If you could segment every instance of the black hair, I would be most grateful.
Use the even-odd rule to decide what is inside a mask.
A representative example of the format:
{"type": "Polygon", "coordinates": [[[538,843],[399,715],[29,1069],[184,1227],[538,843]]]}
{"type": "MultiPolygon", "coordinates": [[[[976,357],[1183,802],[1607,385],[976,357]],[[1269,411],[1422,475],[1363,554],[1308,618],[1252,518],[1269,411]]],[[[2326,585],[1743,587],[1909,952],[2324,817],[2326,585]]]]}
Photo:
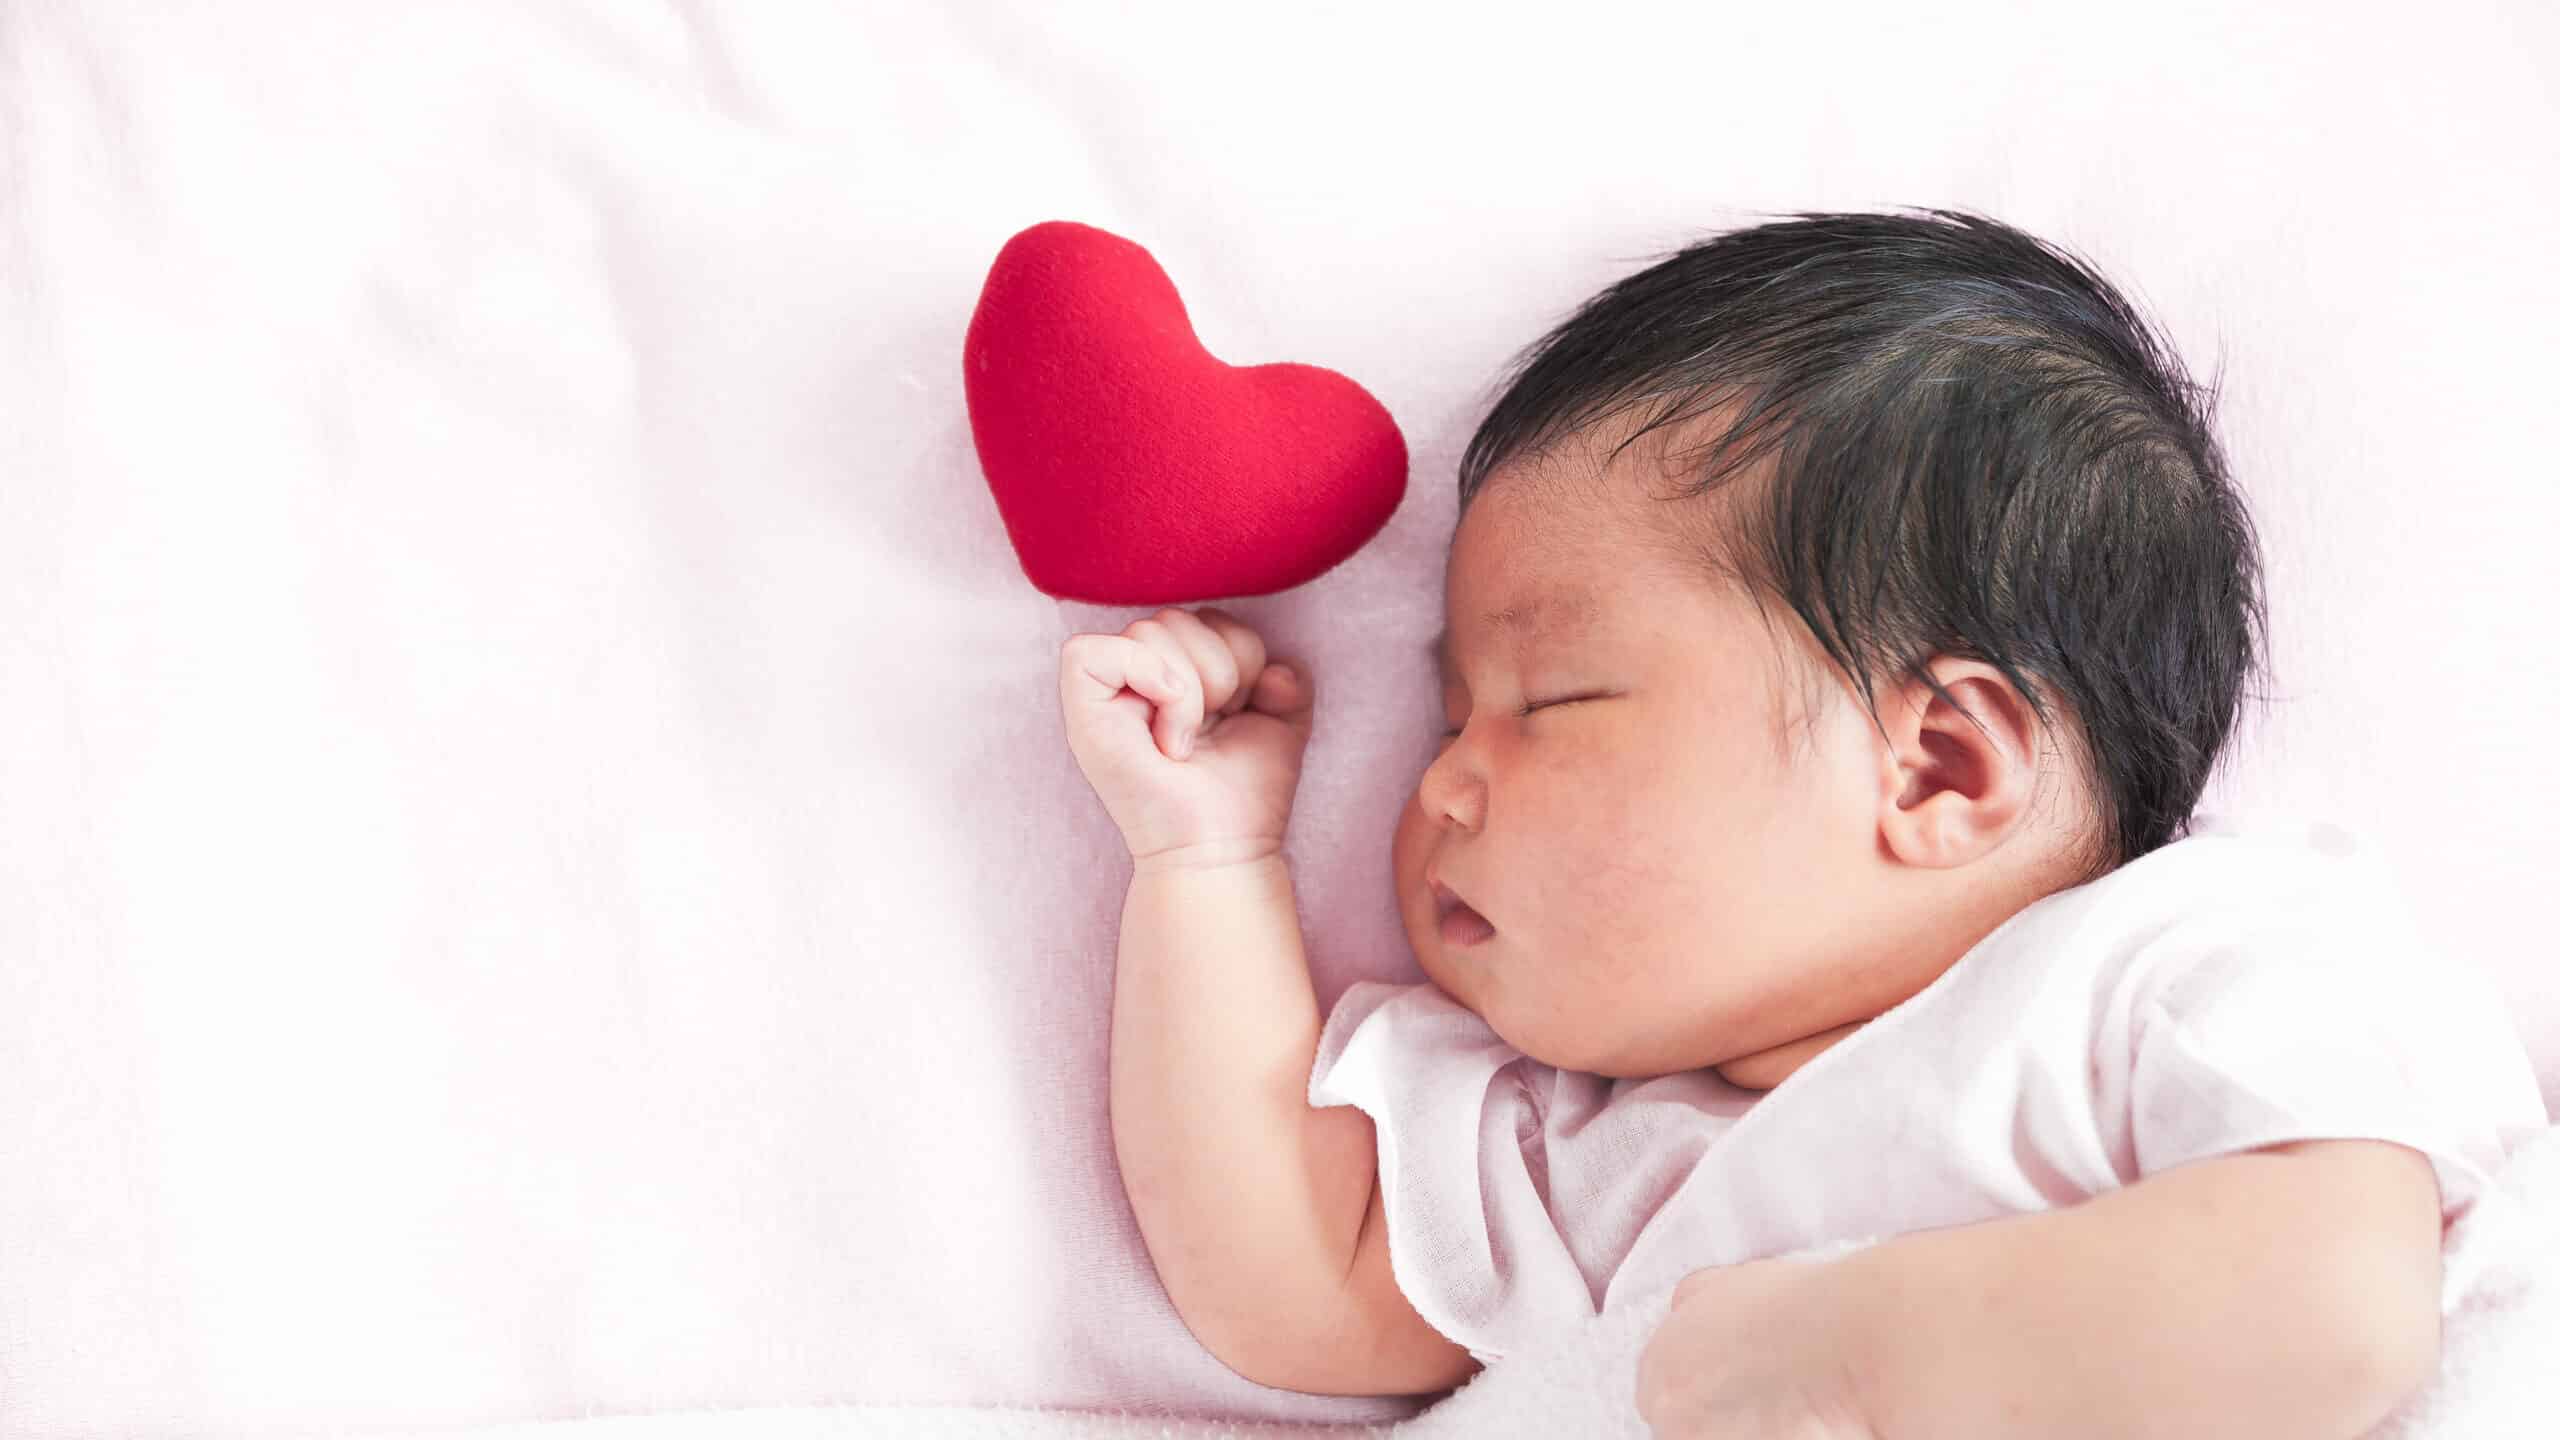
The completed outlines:
{"type": "Polygon", "coordinates": [[[1984,216],[1931,208],[1912,215],[1803,212],[1694,243],[1603,289],[1515,361],[1459,464],[1461,513],[1505,462],[1541,455],[1601,420],[1651,405],[1650,419],[1608,453],[1703,412],[1739,413],[1673,501],[1703,497],[1774,449],[1765,485],[1725,496],[1732,521],[1698,559],[1720,578],[1786,603],[1877,712],[1872,674],[1912,677],[1974,719],[1923,667],[1941,653],[1986,661],[2021,692],[2049,732],[2063,735],[2039,680],[2069,704],[2099,827],[2074,854],[2078,884],[2186,834],[2207,779],[2233,732],[2247,679],[2266,652],[2257,537],[2213,427],[2220,385],[2194,385],[2173,351],[2087,260],[1984,216]]]}

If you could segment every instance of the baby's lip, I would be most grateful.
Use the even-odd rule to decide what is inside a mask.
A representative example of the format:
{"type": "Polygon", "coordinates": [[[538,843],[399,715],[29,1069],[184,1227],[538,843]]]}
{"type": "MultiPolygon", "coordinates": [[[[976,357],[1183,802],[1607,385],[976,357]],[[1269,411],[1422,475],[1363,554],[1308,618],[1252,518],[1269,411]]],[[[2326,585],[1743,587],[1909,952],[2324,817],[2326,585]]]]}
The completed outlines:
{"type": "Polygon", "coordinates": [[[1444,917],[1467,902],[1448,886],[1435,877],[1428,882],[1436,903],[1438,916],[1444,917]]]}

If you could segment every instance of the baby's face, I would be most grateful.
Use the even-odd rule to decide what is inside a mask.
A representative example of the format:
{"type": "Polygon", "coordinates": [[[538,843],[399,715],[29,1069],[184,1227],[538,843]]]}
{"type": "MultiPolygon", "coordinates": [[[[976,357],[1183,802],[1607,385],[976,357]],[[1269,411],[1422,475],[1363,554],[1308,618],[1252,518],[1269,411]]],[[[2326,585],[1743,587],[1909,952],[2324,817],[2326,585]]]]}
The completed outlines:
{"type": "Polygon", "coordinates": [[[1752,604],[1685,573],[1638,500],[1556,501],[1525,485],[1488,487],[1460,522],[1448,560],[1442,688],[1447,737],[1402,811],[1392,851],[1401,916],[1425,973],[1524,1054],[1558,1067],[1605,1075],[1648,1076],[1723,1064],[1866,1017],[1845,1007],[1839,935],[1856,923],[1858,845],[1873,846],[1879,750],[1864,710],[1837,702],[1818,725],[1816,758],[1786,758],[1774,637],[1752,604]],[[1446,934],[1434,876],[1493,926],[1488,938],[1446,934]]]}

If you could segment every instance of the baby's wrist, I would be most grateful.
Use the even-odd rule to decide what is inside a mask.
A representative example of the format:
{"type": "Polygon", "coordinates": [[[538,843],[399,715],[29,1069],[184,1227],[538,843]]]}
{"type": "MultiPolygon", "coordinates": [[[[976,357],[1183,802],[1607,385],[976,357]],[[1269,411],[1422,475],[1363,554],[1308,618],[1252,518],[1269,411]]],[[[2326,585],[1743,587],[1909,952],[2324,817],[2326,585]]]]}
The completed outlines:
{"type": "Polygon", "coordinates": [[[1243,868],[1281,861],[1282,847],[1280,836],[1219,838],[1166,847],[1132,856],[1137,875],[1185,873],[1243,868]]]}

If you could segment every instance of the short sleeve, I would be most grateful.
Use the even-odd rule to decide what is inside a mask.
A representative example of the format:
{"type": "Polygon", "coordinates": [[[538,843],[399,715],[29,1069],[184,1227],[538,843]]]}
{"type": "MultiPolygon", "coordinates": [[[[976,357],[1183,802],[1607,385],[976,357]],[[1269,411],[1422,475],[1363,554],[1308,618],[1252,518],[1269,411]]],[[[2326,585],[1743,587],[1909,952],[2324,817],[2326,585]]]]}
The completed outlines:
{"type": "Polygon", "coordinates": [[[2224,909],[2163,933],[2157,947],[2169,955],[2140,988],[2131,1017],[2130,1127],[2137,1173],[2145,1175],[2189,1161],[2297,1141],[2360,1138],[2394,1142],[2426,1154],[2435,1168],[2447,1222],[2460,1216],[2502,1163],[2515,1133],[2547,1124],[2529,1061],[2487,986],[2474,969],[2428,945],[2396,886],[2370,862],[2328,861],[2310,882],[2262,904],[2224,909]]]}
{"type": "Polygon", "coordinates": [[[1508,1047],[1483,1019],[1432,986],[1359,982],[1343,992],[1321,1030],[1307,1095],[1312,1107],[1356,1105],[1377,1125],[1378,1176],[1395,1280],[1419,1315],[1483,1363],[1502,1358],[1559,1315],[1594,1314],[1591,1292],[1548,1211],[1543,1102],[1550,1098],[1558,1073],[1508,1047]]]}

